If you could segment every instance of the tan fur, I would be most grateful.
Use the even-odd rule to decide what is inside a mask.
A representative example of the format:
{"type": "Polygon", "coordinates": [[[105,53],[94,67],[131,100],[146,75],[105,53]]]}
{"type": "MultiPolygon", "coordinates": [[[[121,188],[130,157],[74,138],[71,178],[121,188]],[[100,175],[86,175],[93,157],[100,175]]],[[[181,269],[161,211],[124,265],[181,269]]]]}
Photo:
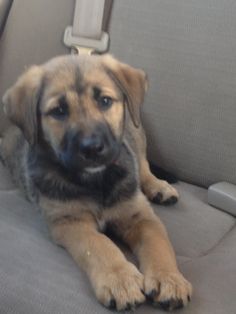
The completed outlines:
{"type": "Polygon", "coordinates": [[[41,67],[36,66],[32,66],[24,75],[19,78],[15,85],[4,94],[3,100],[3,104],[8,104],[4,106],[4,111],[8,117],[10,117],[11,121],[16,125],[22,129],[26,138],[30,143],[34,143],[35,139],[35,131],[37,127],[36,114],[36,102],[37,92],[41,82],[43,71],[41,67]]]}
{"type": "Polygon", "coordinates": [[[111,70],[115,72],[115,79],[124,91],[127,96],[125,100],[127,104],[130,115],[133,122],[137,128],[140,124],[140,106],[143,102],[144,99],[144,95],[147,90],[147,78],[145,73],[141,70],[133,68],[126,64],[119,63],[113,58],[108,54],[104,59],[105,64],[108,64],[111,70]]]}
{"type": "MultiPolygon", "coordinates": [[[[152,294],[154,304],[169,301],[171,309],[178,306],[179,299],[185,306],[192,293],[191,286],[182,275],[178,269],[174,252],[169,240],[164,226],[155,214],[144,194],[138,189],[137,193],[130,199],[117,204],[103,211],[94,200],[74,200],[65,202],[41,196],[39,202],[50,227],[53,239],[67,250],[73,258],[86,272],[97,297],[100,302],[106,306],[110,305],[111,300],[115,300],[117,310],[124,310],[129,303],[133,308],[136,303],[141,303],[145,301],[145,297],[142,291],[147,295],[152,294]],[[113,232],[125,241],[136,255],[139,262],[139,271],[134,265],[127,261],[124,255],[116,245],[105,235],[101,232],[105,226],[110,226],[113,232]]],[[[16,125],[22,129],[29,143],[33,143],[35,138],[36,122],[32,117],[36,105],[32,98],[40,88],[42,75],[46,73],[46,83],[50,80],[50,86],[44,96],[41,109],[43,134],[52,147],[57,148],[63,137],[68,123],[71,127],[81,124],[88,133],[90,128],[96,120],[107,122],[117,138],[124,136],[137,160],[137,174],[142,190],[151,201],[159,191],[163,196],[163,202],[172,196],[178,197],[177,191],[166,182],[155,178],[150,171],[146,156],[146,138],[140,120],[140,109],[147,86],[147,81],[144,72],[133,68],[118,61],[109,55],[98,57],[84,57],[81,67],[83,78],[83,85],[80,92],[75,93],[70,86],[75,85],[76,77],[73,67],[67,66],[64,57],[56,58],[55,63],[45,64],[40,67],[33,67],[20,78],[14,87],[9,90],[4,98],[7,115],[16,125]],[[64,122],[53,119],[47,112],[57,106],[59,93],[64,93],[69,105],[70,117],[64,122]],[[111,97],[114,101],[113,106],[105,112],[101,112],[97,107],[91,95],[93,85],[98,85],[104,94],[111,97]],[[128,106],[127,127],[124,134],[124,103],[128,106]],[[51,73],[51,69],[59,63],[62,69],[54,77],[51,73]],[[104,66],[108,69],[108,73],[104,71],[104,66]]],[[[5,150],[6,156],[10,156],[15,141],[10,139],[5,150]]]]}

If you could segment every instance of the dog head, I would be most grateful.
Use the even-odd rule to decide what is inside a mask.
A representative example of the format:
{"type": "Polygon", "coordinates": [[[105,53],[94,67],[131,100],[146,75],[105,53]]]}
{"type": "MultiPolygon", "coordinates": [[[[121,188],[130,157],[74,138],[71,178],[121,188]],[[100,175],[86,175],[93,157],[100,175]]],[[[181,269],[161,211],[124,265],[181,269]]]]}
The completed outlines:
{"type": "Polygon", "coordinates": [[[24,73],[18,80],[15,85],[6,92],[3,98],[4,110],[10,120],[20,128],[29,144],[48,147],[60,163],[70,169],[85,169],[92,172],[102,168],[117,158],[122,140],[124,126],[125,104],[127,106],[131,119],[137,128],[140,122],[140,106],[143,100],[147,85],[146,76],[142,70],[135,69],[118,61],[108,54],[103,56],[65,56],[55,58],[40,66],[33,66],[24,73]]]}

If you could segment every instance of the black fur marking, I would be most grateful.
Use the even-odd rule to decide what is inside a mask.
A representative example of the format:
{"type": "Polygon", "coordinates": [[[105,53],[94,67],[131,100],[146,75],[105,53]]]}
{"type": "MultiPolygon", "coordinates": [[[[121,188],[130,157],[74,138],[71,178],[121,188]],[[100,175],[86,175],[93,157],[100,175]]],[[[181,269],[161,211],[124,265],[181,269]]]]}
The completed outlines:
{"type": "Polygon", "coordinates": [[[76,70],[75,89],[78,95],[80,96],[80,95],[84,94],[85,88],[86,90],[86,86],[83,82],[82,84],[83,81],[83,77],[81,72],[78,67],[76,70]]]}
{"type": "Polygon", "coordinates": [[[158,192],[157,194],[151,201],[156,204],[159,204],[167,206],[172,205],[176,203],[177,203],[178,199],[176,196],[172,196],[164,201],[161,200],[163,200],[163,196],[162,193],[158,192]]]}
{"type": "Polygon", "coordinates": [[[157,204],[161,204],[161,202],[163,198],[163,194],[160,192],[158,192],[154,198],[152,200],[153,203],[157,204]]]}
{"type": "Polygon", "coordinates": [[[162,204],[168,206],[168,205],[172,205],[176,203],[177,203],[178,199],[176,196],[171,196],[171,197],[164,201],[162,204]]]}
{"type": "Polygon", "coordinates": [[[65,95],[62,95],[58,100],[58,106],[55,107],[49,110],[46,114],[51,116],[58,120],[64,120],[68,117],[69,113],[69,109],[67,101],[65,95]]]}
{"type": "Polygon", "coordinates": [[[96,101],[98,101],[101,95],[101,90],[97,87],[95,87],[97,86],[93,87],[93,96],[96,101]]]}
{"type": "Polygon", "coordinates": [[[109,309],[114,310],[116,309],[116,303],[115,299],[111,299],[108,307],[109,309]]]}
{"type": "Polygon", "coordinates": [[[148,294],[147,292],[146,296],[149,301],[153,301],[153,300],[158,294],[157,290],[155,289],[151,290],[148,294]]]}
{"type": "Polygon", "coordinates": [[[176,183],[178,182],[178,178],[174,175],[168,172],[162,168],[151,162],[149,163],[151,172],[159,179],[164,180],[165,180],[169,183],[176,183]]]}
{"type": "Polygon", "coordinates": [[[183,308],[183,301],[180,299],[176,299],[170,298],[172,299],[160,302],[154,304],[154,306],[158,306],[162,308],[162,309],[166,311],[170,311],[175,309],[179,309],[183,308]]]}
{"type": "Polygon", "coordinates": [[[82,129],[73,130],[69,129],[66,131],[62,141],[60,147],[57,152],[58,159],[60,159],[60,161],[69,172],[73,173],[78,172],[79,168],[81,173],[84,168],[93,166],[94,167],[106,164],[116,159],[119,154],[120,148],[120,142],[116,140],[114,135],[108,124],[109,123],[98,123],[90,127],[94,130],[90,134],[86,135],[82,129]],[[102,151],[94,151],[93,148],[89,149],[84,148],[83,143],[84,140],[91,140],[92,142],[96,141],[102,145],[103,147],[102,151]]]}
{"type": "Polygon", "coordinates": [[[34,150],[30,152],[28,160],[29,172],[33,183],[40,193],[51,199],[55,199],[65,201],[86,198],[91,199],[98,203],[104,207],[108,207],[121,200],[129,198],[136,190],[138,186],[134,168],[134,162],[132,157],[124,145],[122,147],[122,151],[120,155],[121,164],[115,163],[108,165],[105,170],[94,174],[84,173],[71,173],[60,164],[54,160],[50,160],[48,155],[45,151],[41,152],[34,150]]]}

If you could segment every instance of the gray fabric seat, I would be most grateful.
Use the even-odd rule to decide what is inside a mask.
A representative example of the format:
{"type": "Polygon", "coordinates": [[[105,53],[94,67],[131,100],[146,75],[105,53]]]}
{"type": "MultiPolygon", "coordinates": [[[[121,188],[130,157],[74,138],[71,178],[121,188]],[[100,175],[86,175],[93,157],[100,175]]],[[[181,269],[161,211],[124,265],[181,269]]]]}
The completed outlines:
{"type": "MultiPolygon", "coordinates": [[[[1,280],[0,293],[0,313],[16,314],[65,313],[73,314],[110,313],[97,302],[86,277],[64,250],[52,243],[45,222],[38,209],[24,199],[23,195],[13,185],[4,169],[0,166],[1,181],[0,201],[1,199],[0,222],[0,276],[1,280]]],[[[206,190],[180,181],[176,186],[182,196],[179,203],[172,207],[155,206],[155,210],[165,223],[177,254],[179,264],[182,271],[193,284],[194,288],[194,296],[189,308],[183,311],[186,313],[202,313],[211,314],[233,313],[236,306],[236,301],[234,297],[235,271],[236,250],[235,243],[236,237],[235,218],[206,204],[206,190]]],[[[138,309],[137,313],[156,313],[160,310],[152,309],[149,305],[144,305],[138,309]]]]}
{"type": "MultiPolygon", "coordinates": [[[[143,68],[149,76],[150,88],[143,109],[143,115],[149,143],[149,157],[163,167],[174,172],[182,181],[176,185],[181,197],[177,205],[167,208],[156,205],[155,210],[165,224],[175,249],[180,267],[186,277],[192,282],[194,289],[193,299],[189,307],[178,312],[189,314],[232,314],[236,312],[236,244],[235,217],[230,215],[207,204],[207,189],[210,184],[223,180],[236,184],[236,139],[235,135],[236,129],[236,58],[235,23],[236,7],[235,2],[228,0],[171,1],[161,0],[115,0],[110,28],[111,40],[111,54],[132,65],[143,68]]],[[[27,202],[11,181],[7,172],[0,164],[0,314],[65,314],[111,313],[96,301],[87,279],[64,250],[52,243],[45,222],[38,209],[27,202]]],[[[0,97],[24,69],[28,65],[41,63],[56,55],[70,52],[62,43],[63,33],[66,26],[72,23],[74,0],[23,0],[14,2],[3,35],[0,40],[0,97]]],[[[142,314],[162,313],[148,305],[143,305],[136,312],[142,314]]],[[[0,135],[8,125],[0,107],[0,135]]]]}

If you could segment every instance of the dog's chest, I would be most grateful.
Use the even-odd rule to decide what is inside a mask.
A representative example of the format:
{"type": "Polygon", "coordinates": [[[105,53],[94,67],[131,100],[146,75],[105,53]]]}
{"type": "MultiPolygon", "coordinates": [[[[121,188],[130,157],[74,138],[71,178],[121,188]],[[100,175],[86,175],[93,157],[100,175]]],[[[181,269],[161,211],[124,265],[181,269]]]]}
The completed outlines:
{"type": "Polygon", "coordinates": [[[98,203],[104,207],[108,207],[113,205],[117,202],[121,201],[130,197],[135,191],[137,187],[137,181],[135,177],[135,173],[131,169],[127,169],[126,165],[112,164],[101,174],[99,174],[90,181],[81,185],[80,196],[89,198],[94,200],[98,203]]]}

